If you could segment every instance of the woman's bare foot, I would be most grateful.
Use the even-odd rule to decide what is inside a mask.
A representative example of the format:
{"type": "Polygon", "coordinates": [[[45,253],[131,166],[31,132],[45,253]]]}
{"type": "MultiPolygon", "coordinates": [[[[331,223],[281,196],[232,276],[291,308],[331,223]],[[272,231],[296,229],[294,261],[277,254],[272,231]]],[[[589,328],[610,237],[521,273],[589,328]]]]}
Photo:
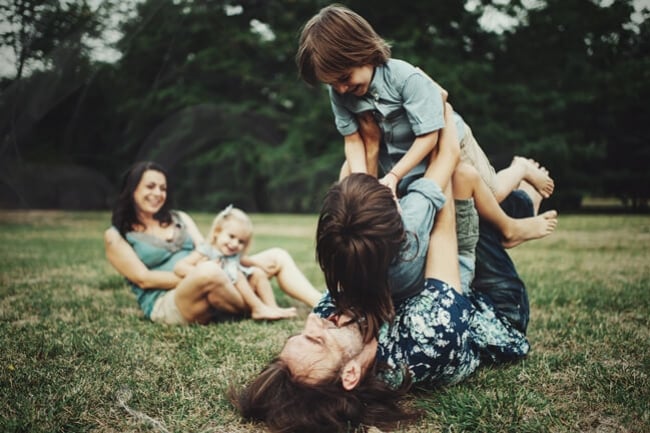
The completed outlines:
{"type": "Polygon", "coordinates": [[[518,156],[513,157],[513,164],[519,164],[524,170],[524,179],[532,185],[533,185],[543,198],[549,198],[554,190],[554,182],[546,168],[541,166],[535,160],[518,156]]]}
{"type": "Polygon", "coordinates": [[[297,312],[295,307],[285,308],[270,306],[263,304],[251,311],[251,318],[255,320],[277,320],[289,318],[296,317],[297,312]]]}
{"type": "Polygon", "coordinates": [[[504,233],[504,239],[501,244],[506,248],[512,248],[526,241],[544,237],[550,234],[555,230],[558,220],[556,210],[549,210],[539,215],[532,217],[517,219],[512,219],[513,223],[511,228],[508,229],[508,233],[504,233]]]}

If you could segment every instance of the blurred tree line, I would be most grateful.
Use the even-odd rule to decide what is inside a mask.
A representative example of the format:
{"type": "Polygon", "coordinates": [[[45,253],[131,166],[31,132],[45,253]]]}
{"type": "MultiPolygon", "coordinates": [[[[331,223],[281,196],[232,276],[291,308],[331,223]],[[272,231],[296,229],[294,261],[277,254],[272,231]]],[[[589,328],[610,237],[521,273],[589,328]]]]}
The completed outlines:
{"type": "MultiPolygon", "coordinates": [[[[0,47],[13,64],[0,83],[0,207],[108,209],[124,172],[135,160],[154,159],[168,168],[178,207],[213,212],[231,202],[251,212],[317,212],[325,190],[336,179],[343,156],[342,139],[335,130],[325,88],[310,88],[298,79],[294,59],[300,26],[328,2],[316,0],[148,0],[133,2],[107,0],[94,6],[84,0],[0,0],[0,47]],[[120,53],[117,61],[101,61],[94,56],[93,45],[116,26],[120,36],[110,47],[120,53]]],[[[650,120],[647,109],[650,98],[650,33],[647,10],[632,0],[522,0],[414,1],[410,2],[349,0],[342,2],[365,17],[393,46],[393,56],[418,65],[448,89],[453,107],[462,114],[497,168],[505,166],[516,153],[541,160],[557,182],[552,205],[564,210],[575,208],[586,195],[617,196],[633,209],[646,208],[650,191],[650,120]],[[500,32],[486,30],[479,21],[486,11],[497,11],[516,19],[517,24],[500,32]]]]}

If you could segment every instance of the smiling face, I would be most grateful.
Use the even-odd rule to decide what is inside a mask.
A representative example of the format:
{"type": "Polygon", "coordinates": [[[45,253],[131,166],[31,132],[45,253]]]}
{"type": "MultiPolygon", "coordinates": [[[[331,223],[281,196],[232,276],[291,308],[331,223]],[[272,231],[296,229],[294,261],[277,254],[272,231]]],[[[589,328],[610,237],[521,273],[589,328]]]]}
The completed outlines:
{"type": "Polygon", "coordinates": [[[354,67],[333,78],[328,84],[339,94],[344,94],[349,93],[359,97],[364,95],[368,92],[374,73],[374,67],[371,65],[366,65],[362,66],[354,67]]]}
{"type": "Polygon", "coordinates": [[[137,213],[153,215],[159,211],[165,203],[167,196],[167,182],[164,174],[155,170],[146,170],[143,174],[136,188],[133,193],[133,199],[137,213]]]}
{"type": "Polygon", "coordinates": [[[251,230],[249,225],[243,222],[233,218],[229,218],[223,222],[215,235],[214,246],[222,253],[227,256],[229,256],[242,253],[248,244],[251,236],[251,230]]]}
{"type": "Polygon", "coordinates": [[[342,375],[343,385],[347,389],[345,376],[350,365],[357,368],[354,374],[358,374],[354,386],[374,360],[376,352],[377,342],[373,340],[365,345],[358,324],[352,322],[347,315],[333,316],[328,319],[324,319],[312,313],[308,317],[302,332],[289,338],[279,356],[287,365],[294,376],[298,377],[306,383],[318,383],[342,375]]]}

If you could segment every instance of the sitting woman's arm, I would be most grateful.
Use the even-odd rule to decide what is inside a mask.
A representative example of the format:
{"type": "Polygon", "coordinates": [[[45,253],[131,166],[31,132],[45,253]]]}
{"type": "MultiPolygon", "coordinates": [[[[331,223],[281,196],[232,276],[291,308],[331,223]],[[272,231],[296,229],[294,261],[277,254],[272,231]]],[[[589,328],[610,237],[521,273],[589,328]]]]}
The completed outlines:
{"type": "MultiPolygon", "coordinates": [[[[174,269],[175,274],[181,277],[185,277],[198,263],[207,260],[207,257],[202,253],[196,249],[191,254],[177,262],[174,269]]],[[[177,211],[181,219],[185,225],[188,232],[193,241],[195,248],[196,248],[204,242],[204,239],[193,219],[186,213],[181,211],[177,211]]]]}
{"type": "Polygon", "coordinates": [[[188,232],[194,243],[195,247],[200,244],[204,241],[204,237],[202,235],[193,219],[186,213],[181,211],[177,211],[181,219],[187,228],[188,232]]]}
{"type": "Polygon", "coordinates": [[[143,289],[155,288],[160,289],[174,289],[182,279],[173,272],[165,271],[155,271],[149,270],[137,255],[131,246],[120,234],[113,226],[105,232],[104,236],[105,250],[107,258],[111,265],[123,276],[133,283],[143,289]]]}
{"type": "Polygon", "coordinates": [[[187,256],[177,262],[174,267],[174,273],[180,277],[184,277],[200,262],[207,260],[207,257],[200,252],[195,250],[187,256]]]}

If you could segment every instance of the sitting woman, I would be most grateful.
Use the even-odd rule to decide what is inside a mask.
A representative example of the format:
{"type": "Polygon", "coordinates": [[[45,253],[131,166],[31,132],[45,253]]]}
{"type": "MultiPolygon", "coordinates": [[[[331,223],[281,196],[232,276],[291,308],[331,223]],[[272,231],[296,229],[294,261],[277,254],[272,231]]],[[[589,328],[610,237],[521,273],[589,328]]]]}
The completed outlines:
{"type": "MultiPolygon", "coordinates": [[[[163,167],[153,162],[146,161],[134,164],[125,176],[121,192],[113,211],[111,228],[107,229],[104,235],[105,249],[108,260],[115,269],[128,280],[145,317],[154,322],[171,324],[206,323],[235,315],[246,315],[248,308],[244,300],[221,267],[215,262],[206,261],[193,268],[185,277],[174,274],[174,265],[188,255],[203,241],[203,237],[193,220],[184,212],[171,210],[171,200],[166,172],[163,167]]],[[[313,306],[321,295],[299,271],[290,255],[280,248],[273,248],[251,256],[251,261],[261,267],[268,275],[277,277],[281,287],[291,295],[313,306]],[[286,281],[291,281],[290,287],[283,287],[286,281]]]]}

